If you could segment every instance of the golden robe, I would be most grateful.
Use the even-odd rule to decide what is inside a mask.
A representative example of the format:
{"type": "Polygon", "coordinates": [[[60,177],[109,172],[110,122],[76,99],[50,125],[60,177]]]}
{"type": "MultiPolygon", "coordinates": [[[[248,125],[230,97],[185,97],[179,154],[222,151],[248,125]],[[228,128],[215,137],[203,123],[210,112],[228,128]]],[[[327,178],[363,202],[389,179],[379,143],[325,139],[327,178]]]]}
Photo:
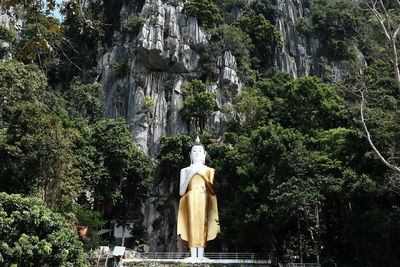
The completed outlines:
{"type": "Polygon", "coordinates": [[[179,206],[178,221],[177,231],[182,239],[189,242],[189,247],[205,247],[207,242],[207,241],[215,239],[220,230],[218,214],[217,200],[214,191],[214,169],[208,168],[204,177],[198,174],[194,175],[189,184],[186,194],[181,198],[179,206]]]}

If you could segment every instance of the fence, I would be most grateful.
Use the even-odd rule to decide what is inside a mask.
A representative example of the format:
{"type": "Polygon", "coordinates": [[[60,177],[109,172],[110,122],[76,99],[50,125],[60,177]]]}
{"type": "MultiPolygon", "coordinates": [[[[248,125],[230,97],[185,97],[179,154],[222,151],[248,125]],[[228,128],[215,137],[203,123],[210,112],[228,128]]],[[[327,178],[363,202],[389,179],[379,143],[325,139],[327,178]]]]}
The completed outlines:
{"type": "MultiPolygon", "coordinates": [[[[256,261],[258,260],[262,260],[271,261],[271,255],[267,253],[230,253],[232,252],[226,253],[216,253],[210,252],[212,253],[205,253],[205,257],[209,258],[211,260],[252,260],[256,261]]],[[[148,259],[182,259],[190,257],[190,253],[184,252],[133,252],[133,255],[131,257],[135,258],[148,259]]]]}
{"type": "Polygon", "coordinates": [[[287,263],[283,266],[288,267],[319,267],[321,266],[316,263],[287,263]]]}

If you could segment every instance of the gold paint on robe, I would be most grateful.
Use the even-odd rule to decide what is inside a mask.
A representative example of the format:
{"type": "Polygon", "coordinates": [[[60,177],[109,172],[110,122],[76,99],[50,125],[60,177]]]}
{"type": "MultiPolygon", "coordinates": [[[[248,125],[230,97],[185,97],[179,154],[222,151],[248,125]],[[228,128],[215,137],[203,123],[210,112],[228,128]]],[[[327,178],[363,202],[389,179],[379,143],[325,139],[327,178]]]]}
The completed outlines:
{"type": "Polygon", "coordinates": [[[215,239],[220,230],[218,214],[217,201],[213,188],[214,184],[214,169],[208,168],[204,177],[198,174],[194,175],[189,184],[186,194],[181,198],[179,206],[178,221],[177,231],[181,238],[189,242],[189,247],[205,247],[207,242],[207,241],[215,239]]]}

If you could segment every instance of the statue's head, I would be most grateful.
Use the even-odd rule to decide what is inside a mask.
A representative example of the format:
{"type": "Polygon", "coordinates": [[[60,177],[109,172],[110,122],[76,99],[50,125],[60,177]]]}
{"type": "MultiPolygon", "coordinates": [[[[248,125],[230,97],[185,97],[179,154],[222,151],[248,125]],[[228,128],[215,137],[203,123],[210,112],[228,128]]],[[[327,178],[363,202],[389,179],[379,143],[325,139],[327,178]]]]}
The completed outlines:
{"type": "Polygon", "coordinates": [[[190,154],[191,163],[193,164],[200,163],[205,164],[206,153],[204,145],[200,143],[196,143],[192,146],[190,154]]]}

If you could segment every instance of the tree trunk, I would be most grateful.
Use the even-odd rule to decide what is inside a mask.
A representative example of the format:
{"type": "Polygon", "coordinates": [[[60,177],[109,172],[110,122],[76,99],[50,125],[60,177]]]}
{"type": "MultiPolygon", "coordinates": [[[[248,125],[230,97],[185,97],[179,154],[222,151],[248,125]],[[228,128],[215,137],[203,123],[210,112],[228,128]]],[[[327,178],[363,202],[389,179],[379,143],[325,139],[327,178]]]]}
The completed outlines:
{"type": "Polygon", "coordinates": [[[124,246],[125,238],[125,224],[123,224],[122,239],[121,246],[124,246]]]}
{"type": "MultiPolygon", "coordinates": [[[[314,240],[315,248],[316,258],[316,262],[318,267],[320,266],[320,261],[319,248],[319,244],[318,244],[319,238],[317,238],[318,240],[314,240]]],[[[315,208],[316,224],[318,230],[320,226],[319,206],[320,205],[316,204],[315,208]]],[[[318,237],[318,233],[317,236],[318,237]]]]}
{"type": "MultiPolygon", "coordinates": [[[[400,72],[399,68],[398,55],[396,45],[396,39],[391,38],[390,43],[391,48],[393,57],[393,66],[395,74],[395,78],[397,85],[399,93],[400,93],[400,72]]],[[[393,37],[396,38],[396,36],[393,37]]]]}
{"type": "Polygon", "coordinates": [[[303,263],[303,249],[302,245],[303,246],[301,238],[301,231],[300,222],[298,218],[297,222],[298,230],[299,247],[299,251],[300,263],[303,263]]]}

